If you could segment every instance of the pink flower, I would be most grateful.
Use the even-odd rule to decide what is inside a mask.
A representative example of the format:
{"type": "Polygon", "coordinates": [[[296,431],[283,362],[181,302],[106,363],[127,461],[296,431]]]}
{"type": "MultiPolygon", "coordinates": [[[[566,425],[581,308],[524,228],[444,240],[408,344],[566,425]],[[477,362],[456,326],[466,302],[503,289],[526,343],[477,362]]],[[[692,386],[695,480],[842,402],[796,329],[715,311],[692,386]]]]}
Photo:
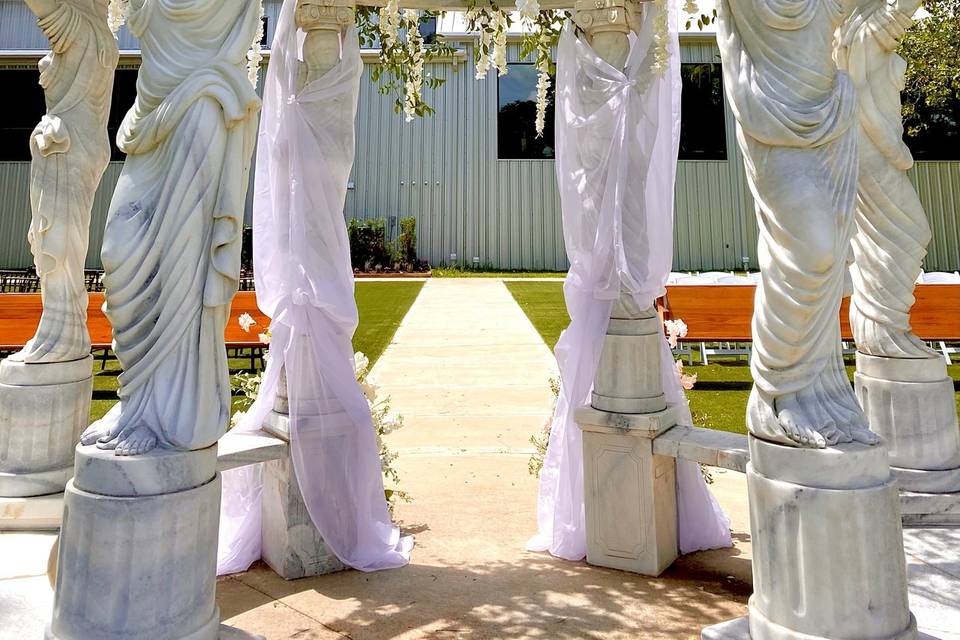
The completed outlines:
{"type": "Polygon", "coordinates": [[[678,340],[687,336],[688,332],[688,327],[682,319],[678,319],[676,320],[668,320],[664,321],[664,326],[667,332],[667,341],[671,348],[677,348],[678,340]]]}

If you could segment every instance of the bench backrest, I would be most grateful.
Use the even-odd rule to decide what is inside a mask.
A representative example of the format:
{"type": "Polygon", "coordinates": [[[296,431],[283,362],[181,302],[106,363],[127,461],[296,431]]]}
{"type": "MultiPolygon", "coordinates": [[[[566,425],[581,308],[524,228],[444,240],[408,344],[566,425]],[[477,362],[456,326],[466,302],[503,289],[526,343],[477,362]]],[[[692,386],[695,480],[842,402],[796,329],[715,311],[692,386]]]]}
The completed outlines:
{"type": "MultiPolygon", "coordinates": [[[[747,285],[668,285],[664,311],[666,318],[681,319],[687,324],[689,332],[684,341],[750,341],[755,287],[747,285]]],[[[926,340],[960,341],[960,285],[942,284],[918,284],[915,290],[916,302],[911,311],[911,323],[915,334],[926,340]]],[[[844,299],[840,312],[841,332],[844,340],[853,340],[849,324],[849,299],[844,299]]]]}
{"type": "MultiPolygon", "coordinates": [[[[34,335],[42,310],[40,293],[14,294],[0,294],[0,350],[11,351],[19,349],[34,335]]],[[[260,312],[257,306],[255,292],[245,291],[237,293],[232,304],[230,317],[225,332],[225,341],[228,347],[261,346],[261,342],[258,335],[269,327],[270,319],[260,312]],[[253,317],[257,324],[251,327],[249,333],[244,331],[238,323],[238,317],[244,313],[248,313],[253,317]]],[[[112,341],[112,328],[102,310],[104,299],[104,293],[89,293],[87,326],[90,333],[92,348],[97,349],[110,348],[112,341]]]]}

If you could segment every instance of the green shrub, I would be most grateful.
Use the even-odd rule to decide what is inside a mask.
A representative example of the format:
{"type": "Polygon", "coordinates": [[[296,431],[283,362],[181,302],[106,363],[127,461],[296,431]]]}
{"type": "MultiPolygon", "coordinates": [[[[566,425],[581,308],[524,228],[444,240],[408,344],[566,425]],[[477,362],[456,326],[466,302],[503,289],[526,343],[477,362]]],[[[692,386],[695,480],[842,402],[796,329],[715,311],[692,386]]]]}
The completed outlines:
{"type": "Polygon", "coordinates": [[[392,260],[386,238],[385,223],[383,219],[374,219],[364,220],[350,219],[348,226],[348,234],[351,256],[351,262],[354,269],[365,271],[376,269],[378,266],[382,268],[391,266],[392,260]]]}
{"type": "Polygon", "coordinates": [[[399,220],[400,231],[397,243],[397,258],[399,262],[410,265],[414,264],[417,259],[416,244],[417,246],[416,225],[416,218],[412,217],[406,217],[399,220]]]}

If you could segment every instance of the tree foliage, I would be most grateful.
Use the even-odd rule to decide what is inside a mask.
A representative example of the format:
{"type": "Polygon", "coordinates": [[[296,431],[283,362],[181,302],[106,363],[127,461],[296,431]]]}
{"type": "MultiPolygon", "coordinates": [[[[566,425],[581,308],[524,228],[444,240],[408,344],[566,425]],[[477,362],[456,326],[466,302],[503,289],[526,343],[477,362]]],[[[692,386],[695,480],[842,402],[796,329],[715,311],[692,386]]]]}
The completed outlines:
{"type": "Polygon", "coordinates": [[[925,7],[930,16],[919,19],[908,31],[901,44],[900,54],[908,63],[903,100],[904,125],[908,139],[919,137],[938,129],[957,131],[960,126],[956,119],[960,116],[960,0],[926,0],[925,7]]]}

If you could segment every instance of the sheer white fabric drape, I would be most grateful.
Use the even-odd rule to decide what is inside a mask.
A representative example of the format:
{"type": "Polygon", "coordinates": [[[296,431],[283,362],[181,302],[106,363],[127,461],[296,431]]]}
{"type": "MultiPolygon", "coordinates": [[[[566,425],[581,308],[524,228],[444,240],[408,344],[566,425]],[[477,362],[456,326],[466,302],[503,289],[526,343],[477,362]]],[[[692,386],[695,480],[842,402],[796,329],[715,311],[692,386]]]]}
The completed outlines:
{"type": "MultiPolygon", "coordinates": [[[[555,347],[562,383],[539,487],[538,532],[528,543],[528,549],[576,561],[586,556],[581,432],[572,418],[575,408],[588,403],[612,307],[623,290],[645,309],[664,293],[672,262],[674,186],[680,127],[680,79],[676,0],[669,0],[669,67],[662,76],[654,73],[656,4],[645,2],[641,30],[630,38],[630,53],[624,70],[616,69],[599,57],[568,23],[559,42],[556,115],[556,171],[560,188],[566,248],[571,266],[563,288],[571,321],[555,347]]],[[[729,521],[711,494],[695,462],[677,461],[679,547],[682,552],[731,546],[729,521]]],[[[693,424],[670,350],[664,338],[661,363],[666,401],[684,406],[683,424],[693,424]]]]}
{"type": "MultiPolygon", "coordinates": [[[[367,572],[407,564],[413,538],[401,538],[388,513],[375,434],[367,401],[355,379],[351,338],[358,321],[343,207],[355,146],[354,122],[362,67],[356,31],[350,27],[342,38],[342,61],[328,73],[297,92],[298,60],[302,38],[294,22],[295,0],[286,0],[281,12],[267,74],[257,155],[254,209],[254,257],[258,305],[272,320],[272,354],[256,401],[237,429],[256,431],[274,405],[281,367],[285,368],[289,403],[291,458],[309,515],[331,550],[348,566],[367,572]]],[[[220,574],[245,570],[260,554],[260,469],[249,467],[225,473],[218,568],[220,574]]]]}

